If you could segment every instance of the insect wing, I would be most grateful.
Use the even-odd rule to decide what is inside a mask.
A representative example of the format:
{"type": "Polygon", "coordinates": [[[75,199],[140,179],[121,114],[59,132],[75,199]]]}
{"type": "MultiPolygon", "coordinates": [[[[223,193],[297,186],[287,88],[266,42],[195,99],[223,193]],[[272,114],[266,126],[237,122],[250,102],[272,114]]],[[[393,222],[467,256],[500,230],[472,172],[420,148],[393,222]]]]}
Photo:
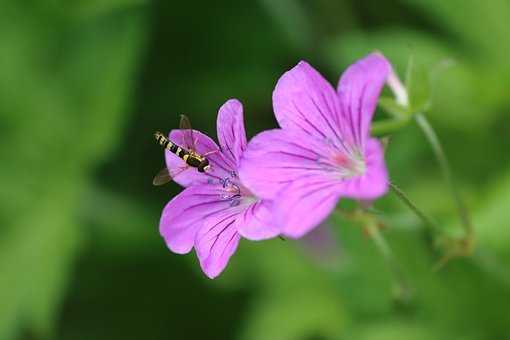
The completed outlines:
{"type": "Polygon", "coordinates": [[[188,149],[190,151],[196,151],[196,147],[195,142],[193,131],[191,124],[191,123],[188,117],[184,115],[181,115],[180,124],[180,129],[182,133],[183,139],[182,143],[184,147],[188,149]]]}
{"type": "Polygon", "coordinates": [[[175,169],[171,170],[165,167],[160,171],[158,173],[154,178],[153,181],[153,185],[158,186],[163,185],[169,182],[175,177],[187,169],[189,167],[184,167],[177,169],[175,169]]]}

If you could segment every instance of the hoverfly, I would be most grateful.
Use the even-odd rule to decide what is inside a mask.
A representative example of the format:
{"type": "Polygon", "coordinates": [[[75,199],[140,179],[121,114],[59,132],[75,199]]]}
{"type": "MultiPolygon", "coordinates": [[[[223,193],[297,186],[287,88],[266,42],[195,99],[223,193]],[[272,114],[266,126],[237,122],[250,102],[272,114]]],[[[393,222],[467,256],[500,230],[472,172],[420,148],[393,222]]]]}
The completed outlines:
{"type": "Polygon", "coordinates": [[[213,153],[218,152],[218,150],[213,150],[201,156],[196,150],[196,143],[190,121],[187,116],[181,115],[180,123],[179,127],[182,132],[182,140],[180,146],[166,137],[163,133],[156,131],[154,134],[156,141],[167,150],[175,154],[185,162],[184,166],[178,169],[173,169],[171,170],[166,167],[159,172],[153,179],[153,184],[157,186],[165,184],[169,182],[173,178],[189,168],[196,168],[198,172],[204,173],[210,169],[210,165],[206,156],[213,153]]]}

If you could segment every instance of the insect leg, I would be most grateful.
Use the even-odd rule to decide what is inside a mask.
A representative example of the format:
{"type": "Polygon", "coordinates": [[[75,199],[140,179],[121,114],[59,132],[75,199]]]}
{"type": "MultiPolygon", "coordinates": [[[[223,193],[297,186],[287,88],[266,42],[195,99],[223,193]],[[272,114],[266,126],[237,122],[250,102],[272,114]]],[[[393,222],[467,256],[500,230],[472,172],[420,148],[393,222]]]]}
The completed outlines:
{"type": "Polygon", "coordinates": [[[205,157],[212,154],[219,152],[219,150],[213,150],[211,151],[210,151],[206,153],[203,155],[201,156],[205,157]]]}

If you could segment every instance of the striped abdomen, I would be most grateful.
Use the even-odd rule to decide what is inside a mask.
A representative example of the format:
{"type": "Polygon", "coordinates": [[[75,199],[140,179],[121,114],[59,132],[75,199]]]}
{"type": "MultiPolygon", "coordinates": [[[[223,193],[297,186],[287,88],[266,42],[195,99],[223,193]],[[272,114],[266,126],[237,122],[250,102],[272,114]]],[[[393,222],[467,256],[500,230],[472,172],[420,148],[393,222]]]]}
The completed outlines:
{"type": "Polygon", "coordinates": [[[190,151],[183,148],[174,143],[167,138],[160,132],[156,132],[154,135],[157,142],[159,144],[182,159],[187,165],[198,169],[199,172],[204,172],[209,169],[209,161],[204,157],[202,157],[194,152],[190,152],[190,151]]]}
{"type": "Polygon", "coordinates": [[[188,151],[180,147],[176,144],[171,141],[167,138],[160,132],[156,132],[154,135],[156,139],[157,143],[164,147],[166,149],[175,154],[186,162],[187,159],[189,155],[188,151]]]}

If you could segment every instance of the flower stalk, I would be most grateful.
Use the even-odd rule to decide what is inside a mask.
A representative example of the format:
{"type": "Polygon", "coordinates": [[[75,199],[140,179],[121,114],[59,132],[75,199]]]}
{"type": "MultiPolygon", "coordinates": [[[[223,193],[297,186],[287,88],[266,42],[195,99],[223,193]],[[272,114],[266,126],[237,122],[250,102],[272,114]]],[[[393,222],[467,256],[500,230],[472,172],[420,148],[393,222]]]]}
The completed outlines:
{"type": "Polygon", "coordinates": [[[461,197],[457,187],[453,179],[451,168],[447,157],[435,131],[423,113],[417,113],[414,116],[417,123],[423,132],[427,140],[431,146],[434,154],[439,164],[442,173],[451,194],[454,200],[461,224],[464,230],[465,235],[460,241],[460,255],[468,255],[472,253],[474,246],[474,230],[469,215],[469,213],[461,197]]]}
{"type": "Polygon", "coordinates": [[[372,136],[385,136],[393,133],[399,130],[408,125],[411,120],[407,116],[402,118],[386,119],[387,120],[377,121],[372,124],[371,131],[372,136]]]}
{"type": "MultiPolygon", "coordinates": [[[[409,115],[393,115],[392,119],[375,122],[372,127],[372,133],[379,136],[390,134],[399,130],[411,122],[413,117],[417,124],[424,134],[427,140],[430,145],[439,165],[442,174],[455,203],[455,206],[465,235],[459,240],[446,240],[448,252],[439,263],[437,268],[448,262],[448,260],[456,256],[466,256],[473,252],[475,236],[473,228],[468,211],[453,179],[452,172],[448,159],[437,135],[435,131],[425,116],[422,111],[429,107],[429,99],[425,100],[426,105],[419,109],[412,105],[413,99],[408,96],[409,87],[413,85],[418,86],[410,82],[414,65],[411,61],[408,70],[408,79],[405,86],[401,83],[396,74],[392,72],[387,82],[394,95],[396,107],[405,112],[409,115]]],[[[390,188],[396,195],[400,199],[428,226],[435,230],[439,230],[437,224],[421,211],[397,186],[390,184],[390,188]]]]}
{"type": "Polygon", "coordinates": [[[403,273],[400,265],[396,259],[392,250],[381,232],[378,221],[372,216],[369,217],[365,226],[365,230],[377,249],[383,257],[392,274],[394,279],[393,287],[393,293],[396,300],[402,302],[407,303],[411,298],[411,290],[403,273]]]}
{"type": "Polygon", "coordinates": [[[405,205],[409,207],[412,212],[427,226],[433,231],[437,231],[440,229],[436,222],[431,218],[429,217],[420,209],[417,206],[399,187],[392,183],[390,183],[390,189],[405,205]]]}
{"type": "Polygon", "coordinates": [[[345,211],[339,208],[335,209],[342,217],[362,226],[365,233],[372,241],[377,250],[383,258],[388,268],[392,275],[393,283],[393,295],[396,301],[404,303],[408,303],[412,296],[412,291],[409,286],[401,267],[385,237],[381,231],[382,224],[377,218],[377,217],[368,211],[367,208],[359,208],[353,211],[345,211]]]}

